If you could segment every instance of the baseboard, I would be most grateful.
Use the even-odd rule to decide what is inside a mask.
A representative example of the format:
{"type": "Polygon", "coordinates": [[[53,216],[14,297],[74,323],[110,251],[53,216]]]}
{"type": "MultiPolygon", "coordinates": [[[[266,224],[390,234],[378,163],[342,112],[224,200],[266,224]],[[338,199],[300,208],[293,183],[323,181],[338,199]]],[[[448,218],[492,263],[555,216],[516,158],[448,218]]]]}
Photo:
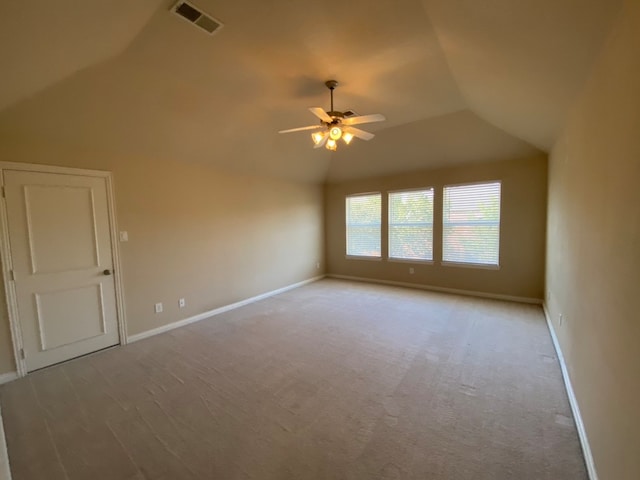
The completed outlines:
{"type": "Polygon", "coordinates": [[[569,374],[559,342],[552,322],[548,311],[546,303],[543,303],[543,308],[546,321],[558,359],[561,369],[563,379],[574,418],[584,456],[586,466],[590,480],[598,480],[598,477],[592,453],[580,411],[577,399],[572,386],[569,374]]]}
{"type": "Polygon", "coordinates": [[[322,279],[325,275],[321,275],[271,291],[231,304],[208,311],[153,329],[136,334],[128,336],[127,343],[135,342],[140,340],[176,329],[205,319],[267,298],[302,286],[322,279]]]}
{"type": "Polygon", "coordinates": [[[18,378],[18,376],[17,372],[10,372],[8,373],[0,374],[0,385],[7,383],[14,380],[18,378]]]}
{"type": "Polygon", "coordinates": [[[9,461],[3,424],[1,410],[0,411],[0,480],[11,480],[11,474],[10,470],[9,461]]]}
{"type": "Polygon", "coordinates": [[[456,294],[469,296],[502,300],[538,305],[542,304],[542,300],[535,298],[514,296],[475,291],[450,288],[421,284],[376,279],[364,277],[349,276],[336,274],[328,274],[327,276],[332,278],[372,283],[413,288],[444,293],[456,294]]]}

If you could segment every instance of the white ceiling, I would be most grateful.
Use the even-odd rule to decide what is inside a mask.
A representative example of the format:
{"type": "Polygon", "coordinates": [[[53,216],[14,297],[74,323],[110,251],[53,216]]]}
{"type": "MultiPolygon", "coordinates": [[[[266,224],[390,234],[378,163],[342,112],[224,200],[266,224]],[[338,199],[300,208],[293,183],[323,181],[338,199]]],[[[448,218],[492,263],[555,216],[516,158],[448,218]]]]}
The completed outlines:
{"type": "Polygon", "coordinates": [[[221,167],[305,181],[331,181],[459,163],[525,157],[551,147],[575,94],[579,90],[620,6],[621,0],[375,0],[332,3],[286,0],[233,2],[194,0],[195,4],[222,21],[226,26],[212,37],[167,12],[173,0],[94,0],[90,2],[35,0],[27,2],[3,2],[0,9],[0,137],[14,141],[43,141],[130,155],[209,163],[221,167]],[[383,112],[388,121],[366,127],[378,135],[368,143],[358,140],[334,153],[312,149],[308,132],[277,135],[279,129],[314,124],[314,118],[306,109],[311,106],[329,107],[324,80],[331,78],[341,81],[335,95],[336,109],[353,109],[360,114],[383,112]]]}

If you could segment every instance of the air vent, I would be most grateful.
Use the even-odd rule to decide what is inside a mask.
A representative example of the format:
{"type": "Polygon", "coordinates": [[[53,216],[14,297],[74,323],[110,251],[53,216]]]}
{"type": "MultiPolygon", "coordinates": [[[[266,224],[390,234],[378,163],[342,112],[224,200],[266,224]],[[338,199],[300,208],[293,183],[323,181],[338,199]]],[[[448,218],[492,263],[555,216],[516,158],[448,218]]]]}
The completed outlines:
{"type": "Polygon", "coordinates": [[[345,118],[349,117],[358,116],[358,115],[355,111],[351,110],[347,110],[343,112],[345,118]]]}
{"type": "Polygon", "coordinates": [[[186,1],[180,0],[172,7],[171,11],[184,20],[198,27],[211,35],[218,31],[223,27],[222,23],[204,12],[202,10],[191,3],[186,1]]]}

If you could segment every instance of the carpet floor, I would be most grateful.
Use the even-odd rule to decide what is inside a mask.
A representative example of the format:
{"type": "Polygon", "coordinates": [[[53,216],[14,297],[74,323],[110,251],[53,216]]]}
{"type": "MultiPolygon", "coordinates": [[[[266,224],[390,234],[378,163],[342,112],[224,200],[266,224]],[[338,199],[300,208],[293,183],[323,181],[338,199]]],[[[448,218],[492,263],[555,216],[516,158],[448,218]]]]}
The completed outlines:
{"type": "Polygon", "coordinates": [[[45,369],[0,387],[0,396],[13,480],[177,480],[184,479],[317,480],[425,479],[434,480],[587,480],[586,470],[558,363],[540,306],[535,306],[361,283],[326,279],[161,335],[45,369]]]}

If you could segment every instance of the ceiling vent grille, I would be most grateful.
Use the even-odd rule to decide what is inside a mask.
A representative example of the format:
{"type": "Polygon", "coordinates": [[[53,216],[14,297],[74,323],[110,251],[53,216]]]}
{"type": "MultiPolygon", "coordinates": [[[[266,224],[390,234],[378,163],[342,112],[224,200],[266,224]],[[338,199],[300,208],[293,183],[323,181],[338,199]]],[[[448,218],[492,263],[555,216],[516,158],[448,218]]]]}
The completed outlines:
{"type": "Polygon", "coordinates": [[[224,26],[221,22],[202,11],[202,10],[191,3],[183,0],[179,0],[172,8],[171,11],[179,17],[188,22],[198,27],[211,35],[220,30],[224,26]]]}

